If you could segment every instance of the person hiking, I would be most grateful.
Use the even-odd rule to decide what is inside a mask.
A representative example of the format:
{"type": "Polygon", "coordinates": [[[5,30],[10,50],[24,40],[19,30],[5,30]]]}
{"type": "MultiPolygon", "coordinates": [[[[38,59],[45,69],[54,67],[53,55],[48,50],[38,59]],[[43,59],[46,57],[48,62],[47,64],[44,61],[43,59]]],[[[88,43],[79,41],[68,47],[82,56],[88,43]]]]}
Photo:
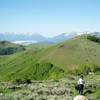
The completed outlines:
{"type": "Polygon", "coordinates": [[[81,75],[79,80],[78,81],[78,88],[79,94],[83,94],[83,90],[85,82],[84,79],[83,75],[81,75]]]}

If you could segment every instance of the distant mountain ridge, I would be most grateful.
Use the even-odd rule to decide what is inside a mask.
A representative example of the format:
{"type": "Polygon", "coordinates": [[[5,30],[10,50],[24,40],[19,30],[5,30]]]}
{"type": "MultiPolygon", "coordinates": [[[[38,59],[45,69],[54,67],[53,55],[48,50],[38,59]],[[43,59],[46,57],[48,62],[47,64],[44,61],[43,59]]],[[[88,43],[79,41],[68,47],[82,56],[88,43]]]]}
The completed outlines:
{"type": "Polygon", "coordinates": [[[67,40],[75,37],[83,34],[87,34],[96,35],[98,37],[100,37],[100,32],[73,32],[71,33],[63,33],[59,35],[49,38],[43,36],[39,34],[30,34],[32,35],[28,34],[22,34],[8,33],[10,34],[4,33],[0,33],[0,41],[5,40],[16,43],[21,44],[27,44],[25,45],[34,44],[32,45],[37,44],[42,45],[46,45],[51,44],[49,45],[55,44],[66,41],[67,40]]]}
{"type": "Polygon", "coordinates": [[[31,34],[33,35],[25,34],[21,34],[9,33],[10,34],[4,33],[0,33],[0,40],[6,40],[11,42],[23,40],[25,41],[26,40],[31,40],[38,41],[42,41],[46,40],[46,38],[39,34],[31,34]]]}

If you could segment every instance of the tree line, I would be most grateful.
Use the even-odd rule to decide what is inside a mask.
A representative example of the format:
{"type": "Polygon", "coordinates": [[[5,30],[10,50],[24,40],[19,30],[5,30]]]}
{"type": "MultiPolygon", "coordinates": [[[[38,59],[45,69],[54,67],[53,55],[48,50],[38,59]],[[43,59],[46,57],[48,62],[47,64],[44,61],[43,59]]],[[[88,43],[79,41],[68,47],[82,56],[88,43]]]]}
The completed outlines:
{"type": "Polygon", "coordinates": [[[95,35],[91,36],[93,35],[88,35],[87,38],[88,39],[95,42],[100,43],[100,37],[96,37],[95,35]]]}

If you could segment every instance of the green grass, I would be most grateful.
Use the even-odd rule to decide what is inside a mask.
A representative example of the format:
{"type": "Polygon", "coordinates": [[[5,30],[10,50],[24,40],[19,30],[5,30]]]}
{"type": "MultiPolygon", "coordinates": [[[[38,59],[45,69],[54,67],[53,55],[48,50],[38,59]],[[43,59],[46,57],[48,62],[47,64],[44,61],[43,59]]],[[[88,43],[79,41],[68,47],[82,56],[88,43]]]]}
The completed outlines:
{"type": "MultiPolygon", "coordinates": [[[[58,44],[54,46],[25,46],[26,50],[22,52],[17,53],[10,55],[4,56],[0,56],[0,80],[5,81],[20,79],[23,81],[26,79],[35,80],[43,80],[50,79],[54,78],[56,81],[56,78],[62,77],[65,73],[66,71],[76,69],[82,64],[86,64],[91,63],[97,65],[95,66],[99,66],[100,64],[100,60],[99,62],[100,56],[100,52],[99,54],[100,48],[100,43],[97,43],[89,40],[83,35],[69,40],[63,43],[58,44]],[[53,67],[49,67],[52,65],[53,65],[53,67]]],[[[79,71],[83,72],[83,69],[81,70],[82,67],[80,67],[79,71]]],[[[90,64],[89,66],[91,66],[90,64]]]]}
{"type": "Polygon", "coordinates": [[[20,45],[8,42],[9,41],[0,41],[0,55],[8,55],[12,54],[26,50],[24,49],[26,48],[22,45],[20,45]]]}
{"type": "Polygon", "coordinates": [[[96,98],[94,99],[99,100],[100,98],[100,94],[99,96],[100,92],[100,73],[99,71],[98,76],[96,73],[91,75],[86,76],[86,84],[91,84],[92,87],[88,87],[87,85],[87,89],[86,87],[85,92],[86,90],[90,90],[94,93],[88,93],[85,95],[92,98],[96,98]]]}
{"type": "MultiPolygon", "coordinates": [[[[19,98],[19,100],[29,100],[33,98],[37,100],[38,100],[45,98],[47,100],[53,100],[57,99],[62,100],[72,100],[75,96],[79,95],[78,91],[75,90],[75,84],[77,84],[77,82],[80,77],[81,76],[77,76],[70,74],[72,75],[67,74],[67,76],[60,79],[51,80],[37,81],[39,82],[35,81],[34,81],[30,84],[17,84],[10,82],[12,81],[8,82],[0,82],[0,94],[3,94],[1,95],[0,95],[0,99],[2,100],[1,98],[3,98],[3,100],[16,100],[19,98]],[[20,88],[13,89],[13,87],[18,87],[20,88]]],[[[93,92],[91,93],[86,93],[85,96],[89,96],[88,97],[93,99],[94,100],[100,100],[100,94],[99,96],[100,92],[100,73],[99,71],[98,75],[95,73],[87,75],[84,76],[85,82],[85,84],[84,93],[89,90],[93,92]],[[96,88],[94,87],[96,84],[96,88]],[[90,87],[91,86],[93,87],[90,87]]]]}
{"type": "Polygon", "coordinates": [[[40,57],[41,52],[43,52],[42,50],[36,51],[32,52],[34,51],[27,50],[29,51],[26,51],[14,54],[9,56],[3,57],[0,60],[1,64],[0,62],[0,79],[4,81],[7,80],[13,80],[20,79],[24,80],[28,78],[32,80],[32,79],[35,80],[41,80],[51,78],[49,77],[54,76],[55,78],[56,74],[61,73],[62,69],[59,68],[53,65],[51,67],[51,63],[42,63],[38,64],[38,60],[40,57]]]}
{"type": "Polygon", "coordinates": [[[99,54],[100,48],[100,43],[96,43],[87,39],[88,38],[77,37],[72,39],[71,39],[63,43],[61,43],[51,48],[50,48],[47,50],[46,51],[43,57],[41,57],[40,61],[48,61],[65,70],[69,69],[67,68],[73,69],[77,67],[78,65],[86,63],[93,63],[97,65],[100,65],[100,60],[99,62],[100,56],[100,52],[99,54]]]}

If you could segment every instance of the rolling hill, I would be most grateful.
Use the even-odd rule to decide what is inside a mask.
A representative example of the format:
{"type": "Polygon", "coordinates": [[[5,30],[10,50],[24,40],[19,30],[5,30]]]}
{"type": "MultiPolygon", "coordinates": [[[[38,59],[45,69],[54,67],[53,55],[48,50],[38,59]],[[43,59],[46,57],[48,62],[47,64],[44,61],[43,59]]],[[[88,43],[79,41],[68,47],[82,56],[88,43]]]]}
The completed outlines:
{"type": "Polygon", "coordinates": [[[100,43],[98,43],[91,41],[88,39],[87,40],[87,35],[81,35],[83,36],[79,36],[75,38],[69,40],[63,43],[61,43],[47,50],[46,51],[44,55],[40,60],[41,61],[46,61],[50,62],[63,69],[66,70],[69,68],[73,69],[74,68],[78,66],[78,65],[84,63],[82,64],[87,63],[93,63],[99,65],[100,65],[99,58],[100,60],[100,52],[99,54],[100,48],[100,43]]]}
{"type": "Polygon", "coordinates": [[[61,77],[64,73],[65,72],[70,69],[74,69],[77,68],[78,65],[87,63],[91,63],[95,64],[99,66],[100,64],[100,60],[99,62],[100,56],[100,52],[99,54],[100,48],[100,43],[98,43],[91,41],[88,38],[87,40],[87,35],[83,35],[69,40],[63,43],[57,44],[59,45],[52,46],[47,48],[34,50],[34,48],[27,49],[27,50],[22,52],[16,53],[12,55],[1,57],[0,58],[0,80],[6,81],[10,80],[14,80],[21,81],[28,79],[37,80],[42,80],[49,79],[57,77],[61,77]]]}
{"type": "Polygon", "coordinates": [[[8,55],[18,52],[26,50],[24,49],[26,48],[22,45],[18,45],[13,43],[11,43],[7,41],[0,41],[0,55],[8,55]]]}

